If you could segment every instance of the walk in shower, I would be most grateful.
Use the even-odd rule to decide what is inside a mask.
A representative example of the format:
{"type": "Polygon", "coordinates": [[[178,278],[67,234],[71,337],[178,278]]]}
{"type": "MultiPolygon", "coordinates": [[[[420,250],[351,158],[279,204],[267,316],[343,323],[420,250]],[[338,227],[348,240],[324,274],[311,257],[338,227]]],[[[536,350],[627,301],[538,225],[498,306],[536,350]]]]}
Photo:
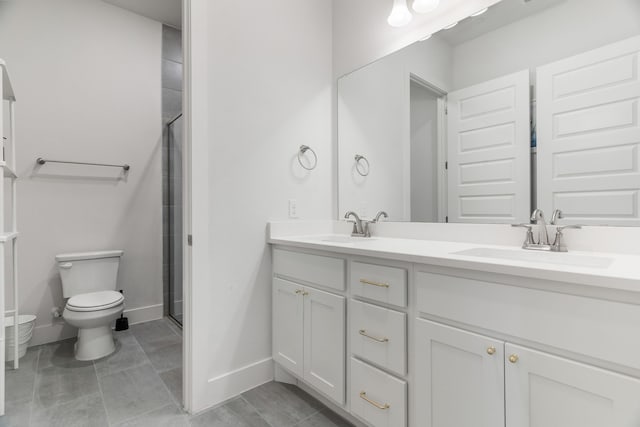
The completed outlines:
{"type": "Polygon", "coordinates": [[[164,315],[173,318],[177,323],[182,324],[183,312],[183,285],[182,281],[183,265],[183,220],[182,216],[183,202],[183,194],[182,190],[183,180],[182,162],[183,158],[183,127],[182,106],[183,66],[182,43],[182,35],[180,30],[164,24],[162,34],[162,112],[163,134],[162,166],[163,210],[163,281],[164,315]]]}
{"type": "Polygon", "coordinates": [[[166,146],[167,172],[165,176],[168,206],[166,210],[168,235],[165,239],[166,248],[168,284],[168,315],[182,325],[183,311],[183,285],[182,281],[183,267],[183,219],[182,215],[183,195],[182,190],[183,118],[181,113],[167,124],[167,142],[166,146]]]}

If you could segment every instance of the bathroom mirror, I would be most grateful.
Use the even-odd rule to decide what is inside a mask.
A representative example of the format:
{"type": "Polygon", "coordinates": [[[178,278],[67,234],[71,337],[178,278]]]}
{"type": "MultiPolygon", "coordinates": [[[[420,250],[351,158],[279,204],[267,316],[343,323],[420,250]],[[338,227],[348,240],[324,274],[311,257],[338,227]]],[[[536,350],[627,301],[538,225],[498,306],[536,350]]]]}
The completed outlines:
{"type": "Polygon", "coordinates": [[[388,212],[390,221],[504,223],[528,222],[531,211],[540,206],[549,218],[556,208],[563,212],[561,223],[612,225],[640,225],[640,110],[637,103],[640,98],[640,3],[635,0],[617,0],[606,3],[594,0],[503,0],[481,15],[470,18],[338,79],[338,154],[339,216],[352,209],[368,219],[381,210],[388,212]]]}

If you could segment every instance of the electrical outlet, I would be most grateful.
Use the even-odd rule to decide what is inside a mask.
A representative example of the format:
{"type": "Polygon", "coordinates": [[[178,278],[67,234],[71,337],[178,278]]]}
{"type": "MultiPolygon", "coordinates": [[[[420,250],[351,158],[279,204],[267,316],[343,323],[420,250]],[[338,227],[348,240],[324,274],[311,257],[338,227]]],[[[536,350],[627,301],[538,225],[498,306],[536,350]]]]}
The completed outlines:
{"type": "Polygon", "coordinates": [[[298,218],[298,211],[297,200],[295,199],[289,199],[288,205],[289,217],[289,218],[294,219],[298,218]]]}

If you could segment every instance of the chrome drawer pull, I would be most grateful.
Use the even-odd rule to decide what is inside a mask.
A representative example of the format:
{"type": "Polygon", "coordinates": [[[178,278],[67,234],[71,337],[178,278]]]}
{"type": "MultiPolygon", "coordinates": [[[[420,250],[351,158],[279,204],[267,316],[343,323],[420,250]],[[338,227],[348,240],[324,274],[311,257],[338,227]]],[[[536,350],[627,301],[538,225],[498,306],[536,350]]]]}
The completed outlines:
{"type": "Polygon", "coordinates": [[[378,338],[367,334],[366,331],[366,330],[361,329],[360,331],[359,329],[359,334],[370,339],[380,343],[384,343],[389,342],[389,339],[385,337],[383,338],[378,338]]]}
{"type": "Polygon", "coordinates": [[[389,284],[385,283],[381,283],[372,281],[365,279],[360,279],[360,283],[375,286],[380,287],[389,288],[389,284]]]}
{"type": "Polygon", "coordinates": [[[361,398],[373,406],[381,410],[386,410],[390,408],[390,405],[385,403],[384,405],[378,403],[368,398],[367,399],[366,393],[365,391],[361,391],[359,395],[360,397],[361,398]]]}

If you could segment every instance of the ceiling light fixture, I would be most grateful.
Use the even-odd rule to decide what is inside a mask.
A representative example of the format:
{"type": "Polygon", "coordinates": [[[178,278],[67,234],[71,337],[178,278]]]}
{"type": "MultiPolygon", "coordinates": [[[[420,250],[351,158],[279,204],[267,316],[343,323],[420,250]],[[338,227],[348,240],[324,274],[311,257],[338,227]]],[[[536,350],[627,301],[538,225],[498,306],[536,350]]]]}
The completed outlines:
{"type": "Polygon", "coordinates": [[[489,10],[488,6],[487,8],[482,9],[470,15],[472,17],[476,17],[481,15],[485,13],[489,10]]]}
{"type": "Polygon", "coordinates": [[[408,8],[407,4],[407,0],[394,0],[393,8],[387,20],[389,25],[395,27],[401,27],[407,25],[412,19],[412,15],[408,8]]]}
{"type": "Polygon", "coordinates": [[[418,13],[428,13],[433,11],[439,6],[440,0],[413,0],[413,10],[418,13]]]}
{"type": "Polygon", "coordinates": [[[425,41],[431,38],[432,36],[432,34],[429,34],[420,39],[420,41],[425,41]]]}
{"type": "Polygon", "coordinates": [[[455,22],[451,24],[447,26],[446,26],[442,29],[447,30],[454,28],[458,23],[459,22],[455,22]]]}

